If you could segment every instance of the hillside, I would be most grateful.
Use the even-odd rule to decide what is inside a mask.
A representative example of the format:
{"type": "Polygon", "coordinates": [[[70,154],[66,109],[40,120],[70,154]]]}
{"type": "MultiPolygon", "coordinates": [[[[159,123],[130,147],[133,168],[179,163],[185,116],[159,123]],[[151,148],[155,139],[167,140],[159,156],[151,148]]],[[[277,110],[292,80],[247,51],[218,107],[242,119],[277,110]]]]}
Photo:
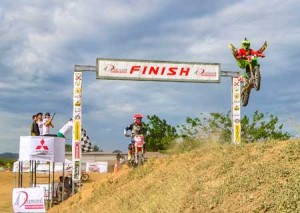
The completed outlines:
{"type": "Polygon", "coordinates": [[[11,153],[8,152],[4,153],[0,153],[0,158],[5,159],[12,159],[17,160],[19,156],[19,154],[17,153],[11,153]]]}
{"type": "Polygon", "coordinates": [[[81,192],[59,205],[53,208],[48,212],[149,212],[300,212],[300,140],[294,141],[259,143],[238,146],[232,145],[204,144],[196,150],[163,158],[150,159],[145,165],[137,169],[123,169],[117,174],[108,174],[96,182],[84,184],[81,192]]]}

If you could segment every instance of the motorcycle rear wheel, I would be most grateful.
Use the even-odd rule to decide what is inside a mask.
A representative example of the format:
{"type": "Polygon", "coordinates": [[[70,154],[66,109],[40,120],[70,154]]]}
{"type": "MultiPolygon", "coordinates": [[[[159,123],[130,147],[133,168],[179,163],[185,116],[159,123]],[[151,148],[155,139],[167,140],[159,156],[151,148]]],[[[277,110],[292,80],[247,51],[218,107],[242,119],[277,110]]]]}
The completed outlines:
{"type": "Polygon", "coordinates": [[[260,90],[261,81],[261,78],[259,66],[255,66],[253,69],[254,77],[254,86],[257,92],[258,91],[260,90]]]}
{"type": "Polygon", "coordinates": [[[245,90],[247,89],[242,89],[241,96],[241,103],[243,107],[244,105],[244,107],[248,105],[248,102],[250,97],[250,93],[251,89],[245,90]]]}
{"type": "Polygon", "coordinates": [[[89,179],[89,175],[85,173],[81,175],[81,180],[83,181],[87,181],[89,179]]]}

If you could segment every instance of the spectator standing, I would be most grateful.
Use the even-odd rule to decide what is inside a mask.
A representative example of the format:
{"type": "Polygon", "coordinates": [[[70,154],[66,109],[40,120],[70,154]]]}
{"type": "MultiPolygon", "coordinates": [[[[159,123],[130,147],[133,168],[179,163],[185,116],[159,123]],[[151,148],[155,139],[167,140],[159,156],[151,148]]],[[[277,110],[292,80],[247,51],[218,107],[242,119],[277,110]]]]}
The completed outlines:
{"type": "Polygon", "coordinates": [[[52,124],[53,116],[51,119],[50,114],[51,113],[45,113],[45,118],[43,120],[43,129],[42,133],[44,133],[41,135],[45,135],[50,134],[50,128],[54,128],[54,125],[52,124]]]}
{"type": "Polygon", "coordinates": [[[43,113],[39,112],[38,114],[37,112],[37,121],[36,121],[38,125],[39,129],[40,136],[41,135],[43,135],[43,120],[42,116],[43,118],[43,113]]]}
{"type": "Polygon", "coordinates": [[[69,189],[65,187],[67,186],[65,182],[64,183],[64,179],[63,176],[60,176],[59,178],[59,182],[57,188],[57,193],[58,201],[60,202],[67,199],[69,196],[69,189]]]}
{"type": "Polygon", "coordinates": [[[38,125],[36,121],[37,121],[37,115],[33,115],[32,117],[33,121],[31,127],[31,136],[39,136],[40,134],[38,125]]]}

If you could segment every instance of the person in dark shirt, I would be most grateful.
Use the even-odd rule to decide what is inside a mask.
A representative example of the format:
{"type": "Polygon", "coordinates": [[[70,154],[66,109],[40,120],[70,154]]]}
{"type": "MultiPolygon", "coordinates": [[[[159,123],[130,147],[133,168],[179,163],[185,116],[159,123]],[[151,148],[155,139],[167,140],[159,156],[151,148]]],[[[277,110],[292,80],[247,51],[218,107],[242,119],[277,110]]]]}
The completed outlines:
{"type": "Polygon", "coordinates": [[[31,127],[31,136],[39,136],[40,134],[39,128],[37,122],[36,123],[37,119],[37,115],[33,115],[32,117],[33,121],[31,127]]]}
{"type": "MultiPolygon", "coordinates": [[[[131,136],[131,142],[128,146],[128,160],[131,160],[132,156],[132,153],[134,145],[134,136],[139,134],[146,135],[148,134],[148,132],[142,121],[143,116],[142,115],[137,113],[138,114],[134,114],[133,119],[134,122],[126,127],[124,130],[124,134],[126,137],[130,137],[131,136]],[[129,130],[131,133],[131,135],[127,133],[129,130]]],[[[144,143],[144,152],[145,150],[145,145],[144,143]]]]}

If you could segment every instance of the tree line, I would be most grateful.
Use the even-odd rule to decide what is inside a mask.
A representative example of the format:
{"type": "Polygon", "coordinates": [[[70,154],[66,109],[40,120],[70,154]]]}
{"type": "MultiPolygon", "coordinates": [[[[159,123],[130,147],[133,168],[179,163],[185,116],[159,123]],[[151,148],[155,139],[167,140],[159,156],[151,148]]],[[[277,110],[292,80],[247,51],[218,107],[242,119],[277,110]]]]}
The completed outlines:
{"type": "MultiPolygon", "coordinates": [[[[230,111],[225,114],[221,113],[211,113],[207,115],[202,114],[198,117],[194,118],[188,117],[186,119],[186,123],[182,125],[172,126],[164,119],[159,118],[157,115],[147,115],[148,121],[144,123],[150,134],[145,138],[148,151],[159,151],[166,150],[171,146],[177,143],[181,140],[187,140],[191,141],[195,140],[200,141],[212,141],[222,143],[231,143],[231,136],[232,120],[231,120],[230,111]]],[[[261,142],[269,140],[286,140],[291,137],[290,133],[283,131],[283,124],[279,124],[279,120],[278,117],[272,114],[262,113],[255,111],[252,117],[244,116],[241,120],[241,142],[246,143],[261,142]]]]}

